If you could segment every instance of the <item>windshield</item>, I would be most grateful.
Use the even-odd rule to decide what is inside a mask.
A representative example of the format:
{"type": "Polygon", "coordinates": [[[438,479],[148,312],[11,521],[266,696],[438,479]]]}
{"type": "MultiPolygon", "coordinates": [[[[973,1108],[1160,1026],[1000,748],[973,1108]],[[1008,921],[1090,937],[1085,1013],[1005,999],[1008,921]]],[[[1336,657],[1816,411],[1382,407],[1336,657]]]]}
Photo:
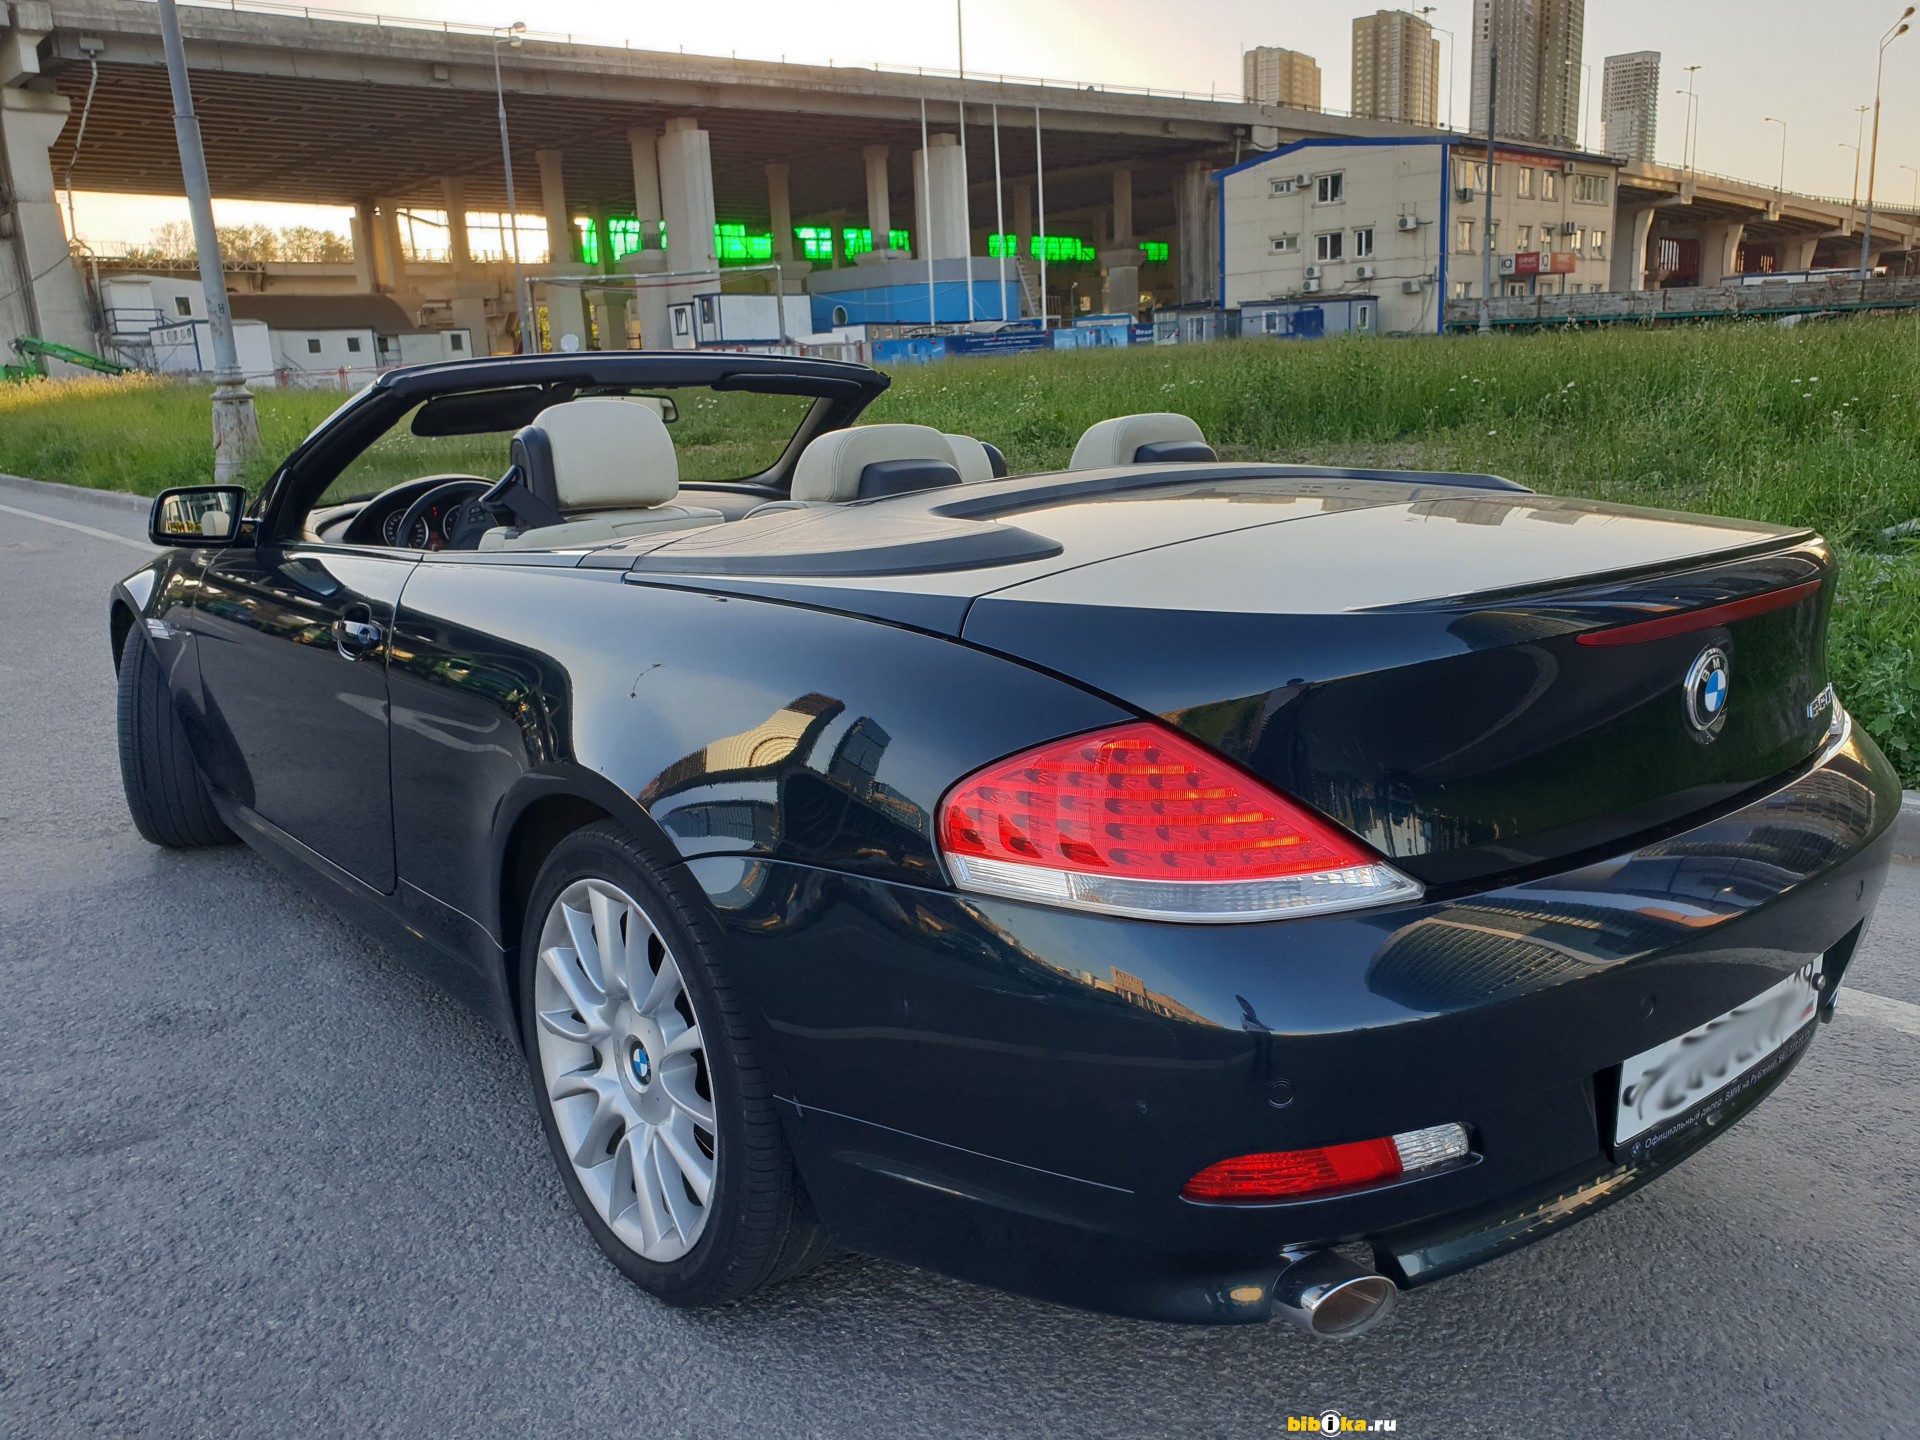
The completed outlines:
{"type": "MultiPolygon", "coordinates": [[[[721,483],[751,479],[773,466],[816,401],[811,397],[678,386],[669,390],[593,391],[597,394],[622,393],[647,400],[661,410],[675,447],[680,482],[721,483]]],[[[498,479],[508,469],[510,441],[525,419],[517,414],[505,418],[500,428],[466,434],[434,434],[432,424],[415,426],[429,403],[414,408],[353,459],[330,484],[317,504],[325,506],[367,499],[403,482],[439,475],[498,479]]]]}

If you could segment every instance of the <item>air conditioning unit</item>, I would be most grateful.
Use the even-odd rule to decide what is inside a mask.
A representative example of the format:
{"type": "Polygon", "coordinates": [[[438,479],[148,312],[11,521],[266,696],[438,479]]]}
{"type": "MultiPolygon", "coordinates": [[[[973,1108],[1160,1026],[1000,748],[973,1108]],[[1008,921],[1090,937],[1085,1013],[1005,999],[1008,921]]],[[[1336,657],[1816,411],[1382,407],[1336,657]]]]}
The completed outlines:
{"type": "Polygon", "coordinates": [[[1403,215],[1398,217],[1396,228],[1400,231],[1405,232],[1416,231],[1421,223],[1416,215],[1403,215]]]}
{"type": "Polygon", "coordinates": [[[1560,227],[1560,233],[1563,235],[1573,235],[1581,228],[1576,221],[1565,221],[1560,227]]]}
{"type": "Polygon", "coordinates": [[[1424,281],[1420,278],[1403,279],[1402,286],[1402,293],[1408,295],[1417,295],[1422,293],[1424,288],[1424,281]]]}
{"type": "Polygon", "coordinates": [[[1309,183],[1309,176],[1305,174],[1300,174],[1295,177],[1293,182],[1296,186],[1303,187],[1309,183]]]}
{"type": "Polygon", "coordinates": [[[1356,267],[1354,274],[1358,280],[1373,280],[1377,273],[1375,266],[1362,264],[1356,267]]]}
{"type": "Polygon", "coordinates": [[[1576,161],[1568,160],[1563,162],[1562,169],[1564,174],[1571,176],[1576,173],[1576,161]]]}
{"type": "Polygon", "coordinates": [[[1474,186],[1466,185],[1457,187],[1456,195],[1460,201],[1469,202],[1474,198],[1477,192],[1474,186]]]}
{"type": "Polygon", "coordinates": [[[1310,280],[1317,279],[1322,275],[1322,270],[1320,266],[1316,264],[1310,264],[1305,267],[1305,275],[1310,280]]]}
{"type": "Polygon", "coordinates": [[[1306,278],[1301,287],[1302,293],[1311,294],[1319,293],[1322,287],[1320,279],[1314,278],[1306,278]]]}

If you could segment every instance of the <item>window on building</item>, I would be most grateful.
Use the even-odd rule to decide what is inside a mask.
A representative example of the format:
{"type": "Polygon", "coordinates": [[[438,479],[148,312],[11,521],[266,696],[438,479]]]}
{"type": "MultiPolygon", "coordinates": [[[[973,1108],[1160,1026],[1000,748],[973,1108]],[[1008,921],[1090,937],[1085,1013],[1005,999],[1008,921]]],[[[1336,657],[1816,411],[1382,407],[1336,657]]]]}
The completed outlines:
{"type": "Polygon", "coordinates": [[[1501,222],[1496,219],[1487,224],[1488,246],[1497,252],[1500,246],[1501,222]]]}
{"type": "Polygon", "coordinates": [[[1298,177],[1288,177],[1280,179],[1271,180],[1270,193],[1276,196],[1291,195],[1297,192],[1298,186],[1298,177]]]}
{"type": "Polygon", "coordinates": [[[1456,299],[1465,299],[1472,298],[1472,281],[1454,281],[1454,293],[1456,299]]]}
{"type": "Polygon", "coordinates": [[[1372,329],[1373,308],[1371,304],[1361,303],[1356,308],[1356,329],[1361,333],[1367,333],[1372,329]]]}
{"type": "Polygon", "coordinates": [[[1316,191],[1316,202],[1321,204],[1338,203],[1344,199],[1344,172],[1333,172],[1315,177],[1316,191]]]}
{"type": "MultiPolygon", "coordinates": [[[[1484,161],[1456,160],[1456,185],[1463,190],[1470,190],[1485,193],[1488,167],[1484,161]]],[[[1493,166],[1493,190],[1496,195],[1500,193],[1500,165],[1493,166]]]]}
{"type": "Polygon", "coordinates": [[[1520,167],[1517,172],[1516,191],[1517,196],[1521,198],[1531,198],[1533,193],[1533,181],[1534,171],[1532,167],[1520,167]]]}
{"type": "Polygon", "coordinates": [[[1592,255],[1597,258],[1604,258],[1607,231],[1597,228],[1590,231],[1590,243],[1592,255]]]}
{"type": "Polygon", "coordinates": [[[1456,250],[1465,253],[1470,253],[1473,249],[1474,227],[1474,220],[1463,218],[1457,223],[1456,250]]]}
{"type": "Polygon", "coordinates": [[[1374,253],[1374,230],[1370,227],[1355,229],[1353,233],[1353,254],[1355,259],[1370,259],[1374,253]]]}
{"type": "Polygon", "coordinates": [[[1508,280],[1505,285],[1505,294],[1511,297],[1527,295],[1527,282],[1523,280],[1508,280]]]}
{"type": "Polygon", "coordinates": [[[1519,225],[1517,233],[1517,249],[1526,251],[1532,247],[1533,237],[1533,227],[1529,225],[1519,225]]]}
{"type": "Polygon", "coordinates": [[[186,317],[192,315],[191,298],[186,295],[179,295],[174,298],[176,313],[180,316],[186,317]]]}
{"type": "Polygon", "coordinates": [[[1291,234],[1273,236],[1270,240],[1270,247],[1271,253],[1279,254],[1296,253],[1299,248],[1299,236],[1291,234]]]}
{"type": "Polygon", "coordinates": [[[1558,177],[1557,172],[1550,170],[1541,170],[1541,196],[1543,200],[1551,201],[1557,199],[1558,177]]]}
{"type": "Polygon", "coordinates": [[[322,346],[319,338],[315,337],[309,337],[306,342],[307,353],[316,355],[321,353],[322,346]]]}
{"type": "Polygon", "coordinates": [[[460,332],[450,332],[449,337],[449,347],[452,352],[461,352],[465,350],[465,335],[460,332]]]}
{"type": "Polygon", "coordinates": [[[1574,227],[1572,235],[1571,249],[1577,252],[1585,247],[1585,231],[1583,227],[1574,227]]]}
{"type": "Polygon", "coordinates": [[[1573,199],[1579,203],[1602,204],[1607,202],[1609,194],[1609,177],[1604,175],[1580,173],[1573,176],[1573,199]]]}
{"type": "Polygon", "coordinates": [[[361,353],[362,349],[361,338],[357,336],[349,336],[346,340],[346,349],[351,353],[361,353]]]}
{"type": "Polygon", "coordinates": [[[1343,232],[1335,231],[1316,234],[1316,258],[1321,261],[1339,261],[1343,259],[1343,248],[1344,236],[1343,232]]]}

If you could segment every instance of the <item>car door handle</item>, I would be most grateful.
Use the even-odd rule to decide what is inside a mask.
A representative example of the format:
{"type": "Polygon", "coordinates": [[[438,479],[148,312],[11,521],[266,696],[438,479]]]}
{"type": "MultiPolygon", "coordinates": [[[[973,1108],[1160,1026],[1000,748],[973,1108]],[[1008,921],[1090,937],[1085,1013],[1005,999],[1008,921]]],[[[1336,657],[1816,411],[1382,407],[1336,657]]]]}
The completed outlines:
{"type": "Polygon", "coordinates": [[[337,650],[345,659],[356,660],[379,646],[384,635],[380,626],[371,622],[337,619],[331,624],[337,650]]]}

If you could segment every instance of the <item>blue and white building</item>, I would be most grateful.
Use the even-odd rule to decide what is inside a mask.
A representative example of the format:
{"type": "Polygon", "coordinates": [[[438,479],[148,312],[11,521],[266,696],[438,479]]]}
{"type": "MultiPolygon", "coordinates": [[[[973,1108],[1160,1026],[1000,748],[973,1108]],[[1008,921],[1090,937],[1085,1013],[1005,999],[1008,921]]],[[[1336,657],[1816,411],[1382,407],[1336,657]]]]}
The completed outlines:
{"type": "Polygon", "coordinates": [[[1221,301],[1225,307],[1280,314],[1337,301],[1344,328],[1377,334],[1433,334],[1444,329],[1444,301],[1479,296],[1486,248],[1494,252],[1494,294],[1577,293],[1607,290],[1613,244],[1617,161],[1609,157],[1510,142],[1497,142],[1490,178],[1484,144],[1446,135],[1365,139],[1312,139],[1291,143],[1218,173],[1221,301]],[[1486,190],[1493,184],[1492,234],[1486,232],[1486,190]]]}

